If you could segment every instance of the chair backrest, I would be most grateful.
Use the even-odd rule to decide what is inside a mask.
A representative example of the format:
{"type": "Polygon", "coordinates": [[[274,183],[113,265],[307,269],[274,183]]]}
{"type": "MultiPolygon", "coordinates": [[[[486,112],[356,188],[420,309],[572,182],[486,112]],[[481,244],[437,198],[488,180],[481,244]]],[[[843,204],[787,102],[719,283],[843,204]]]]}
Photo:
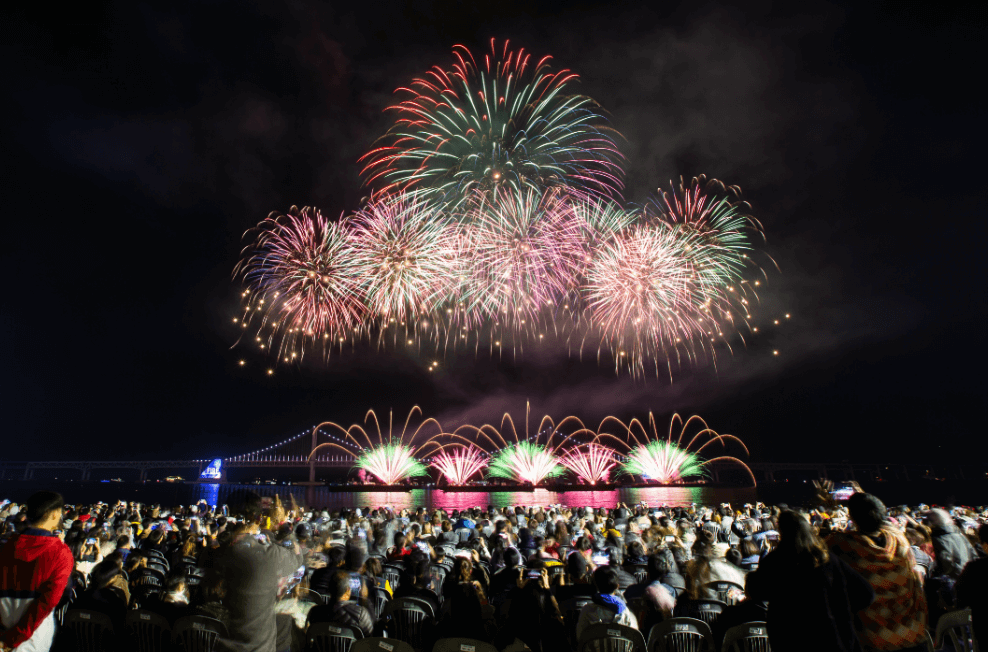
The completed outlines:
{"type": "Polygon", "coordinates": [[[375,608],[374,615],[378,618],[383,614],[387,604],[391,599],[391,598],[387,591],[383,587],[369,586],[369,599],[371,603],[375,608]]]}
{"type": "Polygon", "coordinates": [[[701,620],[712,628],[714,624],[720,616],[727,604],[717,600],[694,600],[689,606],[689,616],[701,620]]]}
{"type": "Polygon", "coordinates": [[[439,639],[432,648],[432,652],[497,652],[497,648],[492,644],[477,640],[468,638],[451,637],[439,639]]]}
{"type": "Polygon", "coordinates": [[[971,609],[964,609],[949,612],[941,616],[937,623],[935,639],[936,649],[944,648],[945,636],[949,639],[955,652],[977,652],[978,648],[973,638],[971,609]]]}
{"type": "Polygon", "coordinates": [[[186,616],[178,619],[172,629],[173,642],[187,652],[212,652],[218,639],[228,637],[226,626],[219,620],[203,616],[186,616]]]}
{"type": "Polygon", "coordinates": [[[164,570],[160,564],[153,567],[150,563],[147,567],[143,569],[140,576],[143,577],[147,576],[150,577],[155,577],[163,582],[167,574],[167,570],[164,570]]]}
{"type": "Polygon", "coordinates": [[[349,652],[353,643],[363,637],[362,631],[345,625],[328,622],[309,623],[305,636],[306,644],[305,652],[349,652]]]}
{"type": "Polygon", "coordinates": [[[708,590],[716,593],[716,599],[728,605],[733,605],[738,603],[744,599],[744,587],[737,583],[729,581],[717,581],[705,583],[704,587],[708,590]]]}
{"type": "Polygon", "coordinates": [[[311,589],[300,587],[297,589],[298,593],[298,600],[306,602],[310,602],[317,605],[327,604],[325,596],[311,589]]]}
{"type": "Polygon", "coordinates": [[[563,616],[565,628],[572,647],[576,647],[576,626],[582,609],[585,605],[593,602],[591,597],[578,597],[563,601],[560,605],[560,610],[563,616]]]}
{"type": "Polygon", "coordinates": [[[711,628],[701,620],[690,618],[682,618],[678,617],[665,620],[653,626],[648,637],[647,652],[704,652],[708,649],[712,649],[713,639],[711,628]]]}
{"type": "Polygon", "coordinates": [[[155,558],[167,564],[167,560],[163,553],[155,549],[148,549],[144,551],[151,558],[155,558]]]}
{"type": "Polygon", "coordinates": [[[143,609],[128,611],[126,618],[126,625],[131,635],[134,647],[139,652],[162,652],[169,649],[171,638],[171,628],[167,619],[162,615],[143,609]]]}
{"type": "Polygon", "coordinates": [[[444,582],[448,572],[449,572],[445,565],[434,563],[430,565],[429,572],[430,576],[437,580],[440,585],[444,582]]]}
{"type": "Polygon", "coordinates": [[[636,629],[622,625],[614,624],[597,624],[586,628],[580,638],[576,650],[580,652],[646,652],[646,643],[641,633],[636,629]]]}
{"type": "Polygon", "coordinates": [[[726,630],[722,648],[722,652],[770,652],[770,648],[766,623],[761,621],[744,623],[726,630]]]}
{"type": "Polygon", "coordinates": [[[394,599],[387,603],[381,618],[390,620],[386,627],[389,637],[396,638],[409,643],[417,650],[421,650],[424,645],[428,630],[434,622],[435,617],[432,606],[426,601],[408,597],[394,599]]]}
{"type": "Polygon", "coordinates": [[[183,562],[193,567],[197,566],[197,562],[196,558],[188,556],[183,556],[182,559],[183,562]]]}
{"type": "Polygon", "coordinates": [[[146,570],[161,573],[162,577],[168,574],[170,568],[164,560],[156,559],[152,558],[147,561],[146,570]]]}
{"type": "Polygon", "coordinates": [[[396,590],[399,584],[400,578],[403,568],[392,564],[385,564],[383,567],[383,574],[385,578],[390,585],[392,592],[396,590]]]}
{"type": "Polygon", "coordinates": [[[69,609],[65,614],[63,630],[71,635],[67,637],[74,643],[68,648],[76,652],[100,652],[113,647],[114,631],[111,619],[105,614],[95,611],[75,609],[69,609]]]}
{"type": "Polygon", "coordinates": [[[130,587],[133,589],[152,589],[159,590],[163,588],[164,584],[163,579],[151,574],[143,574],[130,582],[130,587]]]}
{"type": "Polygon", "coordinates": [[[556,564],[549,566],[545,566],[551,586],[553,582],[557,576],[565,574],[566,569],[565,565],[559,564],[557,566],[556,564]]]}
{"type": "Polygon", "coordinates": [[[636,564],[626,564],[624,569],[633,575],[637,584],[641,584],[647,581],[648,577],[648,569],[646,565],[636,564]]]}
{"type": "Polygon", "coordinates": [[[354,642],[350,648],[350,652],[415,652],[409,643],[397,639],[376,637],[369,637],[354,642]]]}

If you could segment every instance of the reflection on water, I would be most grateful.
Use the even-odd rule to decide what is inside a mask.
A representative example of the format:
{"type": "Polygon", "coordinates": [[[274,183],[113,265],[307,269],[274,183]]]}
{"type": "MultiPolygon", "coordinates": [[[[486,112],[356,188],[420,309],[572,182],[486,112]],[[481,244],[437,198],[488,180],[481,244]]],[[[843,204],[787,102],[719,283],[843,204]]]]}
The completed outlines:
{"type": "Polygon", "coordinates": [[[452,491],[416,489],[408,491],[342,492],[330,487],[198,484],[186,486],[192,491],[188,502],[204,499],[210,504],[223,504],[232,491],[243,489],[255,491],[263,496],[279,495],[286,499],[290,492],[299,504],[310,508],[333,510],[344,508],[389,506],[396,509],[424,507],[429,508],[460,509],[492,505],[496,507],[550,505],[604,507],[613,507],[619,502],[633,505],[642,502],[652,505],[687,506],[692,503],[712,505],[727,502],[737,504],[756,501],[755,488],[666,487],[624,488],[601,491],[577,491],[557,492],[541,489],[530,491],[452,491]]]}

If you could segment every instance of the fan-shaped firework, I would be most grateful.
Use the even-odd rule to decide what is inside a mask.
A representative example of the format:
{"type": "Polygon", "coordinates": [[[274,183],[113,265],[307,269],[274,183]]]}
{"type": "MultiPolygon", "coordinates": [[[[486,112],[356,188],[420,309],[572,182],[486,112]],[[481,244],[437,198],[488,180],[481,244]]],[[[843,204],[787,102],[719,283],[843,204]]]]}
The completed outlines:
{"type": "Polygon", "coordinates": [[[578,76],[567,70],[551,72],[548,56],[537,59],[523,49],[515,51],[497,47],[492,39],[490,53],[478,58],[462,45],[453,46],[455,62],[449,69],[436,66],[398,91],[404,98],[390,109],[396,113],[395,123],[378,146],[362,158],[364,182],[382,190],[420,188],[445,201],[457,202],[476,191],[508,186],[515,189],[565,186],[617,197],[623,186],[623,172],[612,129],[607,128],[598,105],[592,99],[572,93],[571,86],[578,76]]]}
{"type": "Polygon", "coordinates": [[[400,444],[391,443],[377,446],[369,449],[357,458],[356,466],[374,475],[386,485],[392,485],[402,480],[413,477],[428,475],[427,468],[415,458],[413,450],[400,444]]]}
{"type": "Polygon", "coordinates": [[[327,221],[317,209],[293,207],[287,216],[272,214],[259,225],[260,234],[237,271],[242,274],[247,289],[244,294],[249,298],[243,324],[254,323],[258,315],[262,316],[259,328],[270,327],[271,331],[266,337],[258,336],[257,341],[266,347],[281,334],[293,342],[305,337],[329,339],[350,331],[361,324],[365,313],[363,298],[352,265],[352,252],[344,225],[327,221]]]}
{"type": "Polygon", "coordinates": [[[675,444],[659,441],[652,441],[645,445],[632,448],[627,455],[627,461],[620,467],[623,473],[631,475],[639,475],[645,479],[657,481],[661,484],[667,484],[691,477],[703,475],[703,464],[698,456],[678,448],[675,444]]]}
{"type": "Polygon", "coordinates": [[[492,196],[477,196],[477,203],[470,212],[471,216],[464,228],[465,245],[470,253],[466,281],[461,299],[467,322],[489,319],[500,320],[516,327],[536,321],[542,310],[557,303],[576,284],[577,266],[583,256],[579,223],[567,205],[554,190],[541,194],[530,189],[518,192],[500,190],[492,196]]]}
{"type": "Polygon", "coordinates": [[[525,484],[538,485],[546,479],[552,477],[557,477],[565,472],[563,467],[559,465],[559,458],[546,448],[526,441],[522,441],[497,452],[491,458],[488,465],[488,477],[495,478],[509,479],[525,484]]]}
{"type": "Polygon", "coordinates": [[[443,449],[431,459],[431,466],[437,469],[446,477],[448,484],[458,486],[464,485],[471,477],[480,471],[487,465],[487,461],[481,450],[472,446],[453,446],[451,451],[448,447],[443,449]]]}
{"type": "Polygon", "coordinates": [[[705,421],[695,414],[684,421],[677,413],[671,418],[667,436],[663,440],[659,434],[654,416],[649,413],[650,433],[638,418],[626,424],[612,417],[605,419],[598,431],[597,440],[612,441],[628,449],[627,460],[622,466],[622,473],[639,476],[662,483],[669,483],[685,478],[704,474],[706,467],[715,462],[733,462],[744,468],[754,483],[755,479],[751,470],[742,460],[732,456],[720,456],[705,460],[699,456],[710,445],[718,443],[725,447],[731,442],[736,443],[748,454],[748,449],[737,436],[726,434],[720,434],[708,427],[705,421]],[[613,422],[623,430],[623,438],[603,429],[604,423],[613,422]],[[688,435],[691,426],[694,422],[703,427],[692,435],[688,435]],[[676,442],[672,440],[674,429],[678,423],[680,427],[676,442]],[[704,442],[694,449],[694,443],[704,442]]]}
{"type": "Polygon", "coordinates": [[[610,471],[617,463],[614,457],[614,451],[606,447],[591,443],[586,446],[584,451],[580,450],[579,446],[570,449],[560,458],[559,462],[588,484],[594,485],[600,482],[606,482],[609,477],[610,471]]]}
{"type": "Polygon", "coordinates": [[[433,311],[452,296],[458,282],[457,263],[460,254],[453,228],[434,207],[413,194],[381,197],[371,202],[353,216],[353,271],[362,286],[370,313],[383,320],[394,318],[400,321],[433,311]]]}
{"type": "Polygon", "coordinates": [[[410,432],[409,426],[413,417],[421,414],[421,409],[415,405],[410,411],[400,432],[394,433],[393,414],[389,413],[386,435],[382,430],[380,422],[372,409],[365,414],[364,424],[373,421],[377,435],[373,438],[362,425],[354,424],[345,428],[333,422],[322,422],[314,428],[317,437],[323,429],[340,433],[343,438],[339,439],[334,436],[335,441],[320,443],[310,452],[309,459],[317,458],[320,449],[336,449],[355,458],[355,466],[373,474],[386,484],[390,485],[406,478],[427,475],[427,468],[414,456],[423,452],[430,444],[430,439],[417,449],[411,445],[427,426],[434,426],[438,433],[444,432],[439,422],[431,418],[425,420],[410,432]]]}

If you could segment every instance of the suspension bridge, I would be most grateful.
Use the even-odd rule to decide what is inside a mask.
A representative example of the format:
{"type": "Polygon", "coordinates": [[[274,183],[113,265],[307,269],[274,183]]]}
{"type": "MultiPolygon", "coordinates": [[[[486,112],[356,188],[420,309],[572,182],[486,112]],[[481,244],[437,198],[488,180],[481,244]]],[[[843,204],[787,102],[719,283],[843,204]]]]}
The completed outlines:
{"type": "MultiPolygon", "coordinates": [[[[313,427],[276,443],[239,455],[221,458],[221,476],[211,481],[225,482],[227,469],[236,468],[279,469],[308,469],[308,484],[324,484],[316,481],[317,469],[353,469],[356,458],[365,448],[326,429],[313,427]],[[317,447],[326,443],[336,444],[330,453],[326,448],[312,456],[317,447]],[[343,449],[353,451],[348,455],[343,449]]],[[[987,477],[985,464],[955,464],[948,467],[917,464],[857,463],[842,462],[778,463],[748,463],[759,482],[769,483],[818,479],[873,481],[930,479],[970,480],[987,477]]],[[[110,474],[124,470],[130,477],[136,471],[138,481],[147,482],[152,471],[194,472],[194,477],[198,479],[214,459],[188,460],[134,460],[0,461],[0,479],[33,480],[38,471],[61,470],[78,471],[80,481],[92,481],[94,472],[110,474]]],[[[711,478],[715,483],[720,481],[721,473],[732,467],[716,465],[709,467],[711,478]]]]}

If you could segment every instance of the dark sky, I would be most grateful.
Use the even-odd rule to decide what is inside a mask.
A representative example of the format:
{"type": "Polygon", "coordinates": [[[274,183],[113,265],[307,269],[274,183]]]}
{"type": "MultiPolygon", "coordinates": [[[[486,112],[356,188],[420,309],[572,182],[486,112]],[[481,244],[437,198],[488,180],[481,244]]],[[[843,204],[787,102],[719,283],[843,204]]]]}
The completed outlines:
{"type": "Polygon", "coordinates": [[[584,416],[701,413],[718,431],[736,434],[751,444],[753,460],[852,459],[856,461],[950,460],[982,434],[985,396],[985,243],[983,56],[986,12],[934,3],[743,3],[562,3],[509,0],[491,3],[418,1],[397,3],[224,2],[80,5],[79,14],[22,8],[4,17],[0,47],[4,63],[3,264],[7,279],[0,309],[2,422],[6,459],[194,457],[235,454],[289,436],[322,419],[352,423],[369,407],[404,415],[415,402],[450,424],[495,419],[504,411],[584,416]],[[766,252],[778,262],[758,308],[765,321],[789,311],[790,323],[695,369],[646,383],[615,376],[611,367],[549,353],[517,359],[445,358],[436,374],[410,354],[360,354],[264,376],[265,360],[233,349],[239,289],[230,281],[245,231],[273,210],[313,204],[332,217],[357,207],[363,195],[356,160],[386,128],[390,92],[432,64],[445,64],[455,42],[482,49],[491,37],[506,38],[581,74],[582,91],[600,101],[626,139],[628,201],[640,201],[673,178],[703,173],[740,186],[768,234],[766,252]]]}

